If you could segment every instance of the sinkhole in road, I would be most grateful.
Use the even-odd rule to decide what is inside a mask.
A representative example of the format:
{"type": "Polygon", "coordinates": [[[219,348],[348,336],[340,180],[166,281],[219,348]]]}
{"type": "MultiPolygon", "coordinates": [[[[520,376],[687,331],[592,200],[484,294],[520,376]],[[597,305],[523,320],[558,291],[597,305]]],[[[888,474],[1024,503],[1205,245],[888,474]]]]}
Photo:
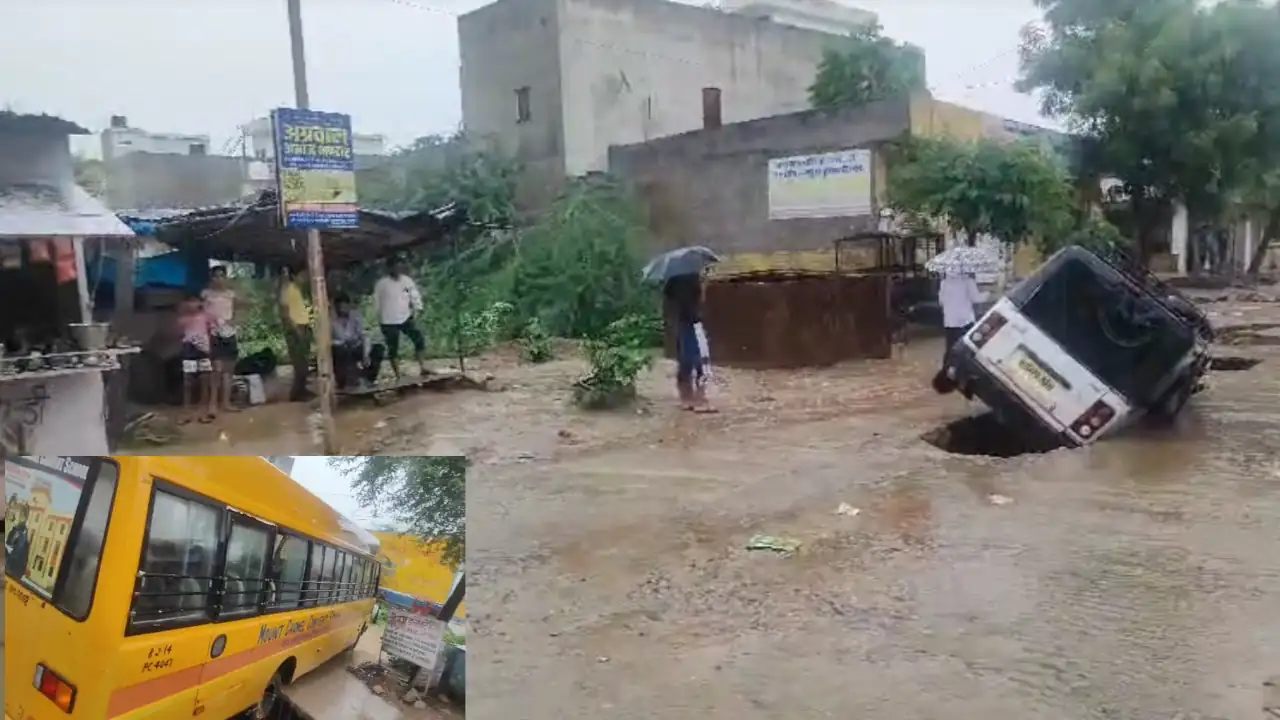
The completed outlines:
{"type": "Polygon", "coordinates": [[[1219,372],[1242,371],[1250,370],[1262,362],[1260,358],[1254,358],[1235,356],[1217,356],[1210,359],[1210,370],[1219,372]]]}
{"type": "Polygon", "coordinates": [[[923,433],[921,439],[935,447],[949,453],[962,455],[1007,458],[1046,452],[1052,448],[1038,446],[1020,437],[999,422],[992,411],[980,414],[964,417],[923,433]]]}

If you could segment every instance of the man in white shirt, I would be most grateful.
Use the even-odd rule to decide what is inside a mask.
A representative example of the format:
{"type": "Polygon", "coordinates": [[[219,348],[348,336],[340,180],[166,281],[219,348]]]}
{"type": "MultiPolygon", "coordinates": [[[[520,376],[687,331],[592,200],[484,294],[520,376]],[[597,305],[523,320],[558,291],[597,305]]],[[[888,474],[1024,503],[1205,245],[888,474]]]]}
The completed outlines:
{"type": "Polygon", "coordinates": [[[423,302],[417,286],[407,274],[403,260],[391,257],[388,261],[388,273],[376,282],[373,292],[375,311],[386,342],[387,353],[395,379],[400,379],[399,360],[399,338],[402,333],[409,338],[414,347],[414,356],[423,376],[431,374],[425,364],[425,338],[414,323],[415,315],[423,310],[423,302]]]}
{"type": "Polygon", "coordinates": [[[978,286],[973,274],[949,273],[940,282],[938,296],[942,311],[945,336],[944,359],[951,349],[965,334],[976,321],[975,306],[984,301],[985,297],[978,286]]]}

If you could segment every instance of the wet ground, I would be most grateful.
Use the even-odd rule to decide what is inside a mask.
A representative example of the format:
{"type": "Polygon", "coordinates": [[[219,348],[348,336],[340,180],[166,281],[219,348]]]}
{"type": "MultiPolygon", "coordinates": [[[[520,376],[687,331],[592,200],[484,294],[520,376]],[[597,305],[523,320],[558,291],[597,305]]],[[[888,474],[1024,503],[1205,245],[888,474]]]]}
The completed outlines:
{"type": "MultiPolygon", "coordinates": [[[[466,453],[475,460],[469,480],[471,713],[480,719],[675,718],[1109,718],[1262,718],[1265,681],[1280,672],[1280,303],[1234,301],[1209,305],[1219,326],[1232,326],[1221,353],[1264,360],[1246,371],[1216,373],[1174,429],[1132,433],[1083,450],[998,459],[947,454],[921,440],[921,434],[976,410],[957,397],[938,398],[927,386],[941,348],[933,341],[912,342],[898,358],[809,372],[719,372],[716,416],[692,416],[671,407],[671,366],[663,362],[642,384],[643,404],[633,412],[585,415],[569,407],[569,385],[583,366],[570,358],[531,368],[500,352],[469,367],[496,376],[502,391],[417,395],[389,407],[358,406],[339,415],[345,453],[466,453]],[[781,535],[803,543],[791,556],[743,549],[754,534],[781,535]]],[[[285,404],[229,417],[165,452],[317,452],[302,408],[285,404]]]]}
{"type": "MultiPolygon", "coordinates": [[[[922,432],[973,410],[956,397],[939,398],[926,387],[939,347],[920,341],[900,359],[808,373],[727,373],[720,416],[696,417],[658,406],[617,433],[618,417],[573,422],[558,414],[515,435],[508,453],[489,447],[468,481],[472,716],[480,718],[931,718],[1262,718],[1265,681],[1280,672],[1280,348],[1259,341],[1223,350],[1265,360],[1248,371],[1218,373],[1173,430],[1136,432],[1086,449],[1003,459],[949,455],[919,440],[922,432]],[[760,533],[798,539],[803,546],[791,556],[743,549],[760,533]]],[[[1280,322],[1280,305],[1216,303],[1217,323],[1280,322]]]]}
{"type": "Polygon", "coordinates": [[[366,632],[353,652],[349,654],[345,653],[304,676],[285,690],[291,706],[283,709],[281,720],[458,720],[464,716],[461,712],[434,702],[432,706],[421,709],[399,702],[393,695],[395,691],[389,683],[382,685],[384,692],[378,693],[347,669],[348,665],[358,666],[378,661],[382,630],[376,626],[366,632]]]}

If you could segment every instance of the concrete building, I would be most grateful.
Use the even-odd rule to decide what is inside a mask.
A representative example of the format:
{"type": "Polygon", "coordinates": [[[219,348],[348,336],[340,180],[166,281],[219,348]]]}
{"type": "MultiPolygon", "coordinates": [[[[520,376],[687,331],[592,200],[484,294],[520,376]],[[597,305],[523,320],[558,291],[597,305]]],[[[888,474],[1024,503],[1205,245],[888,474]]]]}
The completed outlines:
{"type": "Polygon", "coordinates": [[[562,178],[607,169],[609,146],[641,142],[703,127],[705,97],[718,97],[723,116],[715,120],[732,123],[807,109],[808,92],[824,49],[839,42],[839,36],[876,19],[875,14],[847,8],[829,0],[778,0],[740,5],[733,11],[654,0],[501,0],[458,17],[463,128],[474,137],[491,139],[525,163],[532,188],[553,193],[562,178]]]}
{"type": "Polygon", "coordinates": [[[138,128],[130,127],[126,116],[111,116],[110,126],[100,133],[103,160],[107,162],[134,153],[141,152],[157,154],[188,155],[204,155],[209,153],[210,145],[210,136],[169,133],[154,133],[138,128]]]}
{"type": "MultiPolygon", "coordinates": [[[[630,184],[645,202],[657,250],[698,243],[717,248],[727,256],[716,272],[730,273],[780,269],[828,271],[834,266],[833,241],[860,231],[876,229],[881,223],[887,157],[884,144],[907,135],[972,140],[983,138],[1061,140],[1062,134],[937,100],[925,93],[862,106],[809,110],[689,132],[637,144],[611,147],[609,170],[630,184]],[[867,196],[857,212],[780,218],[771,212],[775,197],[769,161],[820,155],[853,150],[869,151],[870,162],[861,191],[867,196]]],[[[855,267],[869,258],[841,251],[841,267],[855,267]]]]}
{"type": "Polygon", "coordinates": [[[878,21],[877,14],[829,0],[720,0],[718,7],[722,10],[790,26],[809,29],[837,35],[847,34],[854,27],[870,25],[878,21]]]}

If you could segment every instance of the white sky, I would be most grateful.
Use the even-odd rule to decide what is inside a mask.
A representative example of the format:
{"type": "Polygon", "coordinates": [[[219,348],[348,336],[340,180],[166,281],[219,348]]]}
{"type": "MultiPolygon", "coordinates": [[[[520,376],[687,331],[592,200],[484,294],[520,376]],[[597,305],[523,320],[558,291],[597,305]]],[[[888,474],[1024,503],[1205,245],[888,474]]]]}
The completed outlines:
{"type": "Polygon", "coordinates": [[[355,498],[349,482],[343,474],[329,467],[328,458],[317,456],[297,456],[291,475],[299,483],[344,515],[367,529],[379,523],[369,511],[361,509],[355,498]]]}
{"type": "MultiPolygon", "coordinates": [[[[96,132],[106,126],[112,114],[127,115],[131,125],[156,132],[209,133],[219,151],[240,125],[275,107],[293,105],[290,52],[284,0],[0,0],[0,105],[24,112],[48,112],[79,123],[96,132]]],[[[404,144],[421,135],[454,131],[461,121],[455,15],[485,4],[483,0],[302,0],[312,107],[351,114],[356,131],[386,134],[392,144],[404,144]]],[[[849,4],[877,12],[888,35],[923,46],[927,54],[930,86],[938,97],[1027,122],[1037,122],[1036,101],[1013,91],[1020,26],[1039,17],[1030,0],[849,0],[849,4]]],[[[76,148],[97,153],[97,138],[80,138],[76,148]]]]}

